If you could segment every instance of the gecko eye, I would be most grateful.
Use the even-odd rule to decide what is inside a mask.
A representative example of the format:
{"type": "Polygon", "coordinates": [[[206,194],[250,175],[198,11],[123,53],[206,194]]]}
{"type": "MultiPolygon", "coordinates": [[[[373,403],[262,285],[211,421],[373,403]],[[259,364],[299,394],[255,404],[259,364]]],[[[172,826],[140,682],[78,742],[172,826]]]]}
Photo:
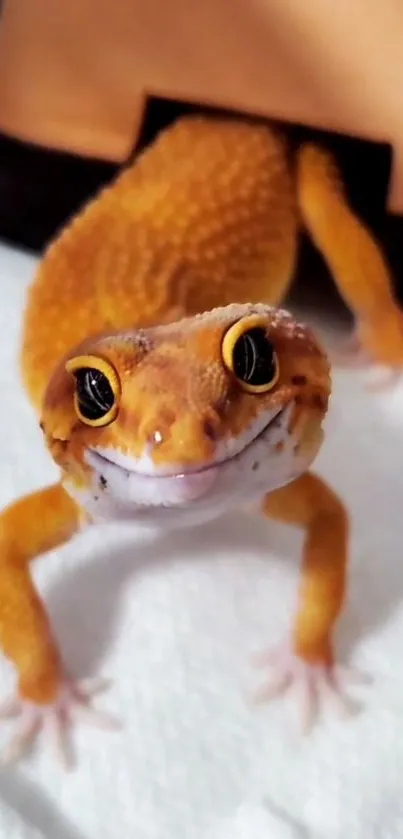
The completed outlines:
{"type": "Polygon", "coordinates": [[[108,362],[96,356],[81,356],[67,361],[66,370],[75,376],[75,385],[74,404],[77,415],[84,424],[94,427],[102,427],[112,422],[117,416],[120,391],[120,383],[116,371],[108,362]]]}
{"type": "Polygon", "coordinates": [[[226,366],[233,374],[243,389],[250,393],[262,393],[267,392],[275,386],[279,376],[279,368],[277,356],[268,335],[267,321],[259,315],[252,315],[241,320],[232,325],[223,338],[222,351],[223,359],[226,366]]]}

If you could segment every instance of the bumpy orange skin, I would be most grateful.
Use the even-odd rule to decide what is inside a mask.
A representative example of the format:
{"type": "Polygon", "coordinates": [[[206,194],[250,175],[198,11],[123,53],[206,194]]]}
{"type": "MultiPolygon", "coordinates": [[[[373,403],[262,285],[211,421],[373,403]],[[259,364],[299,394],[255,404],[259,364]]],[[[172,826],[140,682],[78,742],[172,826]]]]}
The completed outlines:
{"type": "Polygon", "coordinates": [[[23,335],[22,370],[28,392],[38,407],[55,361],[73,346],[95,332],[165,323],[172,309],[175,320],[179,313],[193,314],[234,302],[260,301],[271,302],[280,298],[293,270],[296,243],[297,216],[295,190],[282,137],[241,122],[215,122],[195,117],[177,122],[97,199],[66,229],[45,256],[28,297],[23,335]]]}
{"type": "MultiPolygon", "coordinates": [[[[372,239],[349,209],[330,161],[312,147],[293,161],[283,135],[246,121],[186,117],[162,134],[152,146],[80,213],[47,250],[29,291],[23,327],[21,371],[28,394],[42,421],[50,451],[62,470],[76,471],[76,479],[86,481],[81,455],[95,429],[78,430],[72,403],[71,379],[67,378],[61,361],[79,343],[87,350],[98,346],[94,336],[139,327],[153,327],[235,302],[259,301],[277,304],[283,297],[293,274],[301,215],[334,271],[336,279],[371,341],[377,317],[391,319],[396,326],[394,348],[388,348],[386,334],[378,355],[403,360],[399,315],[393,299],[387,269],[372,239]],[[378,253],[375,275],[372,268],[374,253],[378,253]]],[[[70,538],[80,524],[81,512],[58,484],[17,502],[4,511],[0,520],[0,639],[2,648],[18,669],[20,694],[42,704],[54,701],[62,679],[62,664],[44,609],[33,588],[28,567],[30,559],[70,538]]],[[[217,326],[194,331],[191,357],[184,357],[180,324],[154,353],[143,378],[134,376],[132,393],[121,411],[118,425],[97,433],[110,443],[140,449],[157,406],[162,417],[160,386],[169,371],[169,390],[164,393],[166,422],[183,420],[180,435],[190,456],[203,461],[211,447],[211,425],[220,433],[241,431],[257,404],[245,397],[231,416],[211,412],[211,404],[218,405],[226,387],[216,362],[221,333],[217,326]],[[211,423],[207,437],[184,405],[182,383],[190,378],[188,366],[193,363],[194,411],[211,423]],[[136,410],[142,393],[141,418],[136,410]]],[[[293,637],[295,652],[310,661],[332,661],[332,630],[343,602],[348,530],[344,506],[319,479],[309,474],[261,501],[266,515],[306,528],[303,581],[293,637]]],[[[310,352],[308,332],[296,347],[295,337],[278,329],[277,340],[282,362],[282,377],[269,399],[284,398],[287,386],[297,398],[296,419],[309,437],[307,418],[313,417],[311,445],[316,445],[331,386],[324,357],[310,352]],[[305,386],[312,379],[314,356],[322,377],[319,388],[305,386]]],[[[135,368],[137,348],[121,337],[105,342],[102,349],[124,376],[135,368]]],[[[169,460],[171,451],[161,449],[160,456],[169,460]]]]}

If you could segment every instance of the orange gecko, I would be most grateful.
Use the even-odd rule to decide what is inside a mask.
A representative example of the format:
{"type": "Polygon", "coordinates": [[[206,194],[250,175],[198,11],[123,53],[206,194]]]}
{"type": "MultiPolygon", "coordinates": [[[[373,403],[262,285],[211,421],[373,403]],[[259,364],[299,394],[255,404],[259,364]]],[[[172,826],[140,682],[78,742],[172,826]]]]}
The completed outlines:
{"type": "Polygon", "coordinates": [[[310,329],[273,305],[279,302],[292,275],[300,211],[327,256],[346,295],[357,314],[360,332],[367,347],[393,364],[403,358],[400,316],[393,302],[386,271],[374,243],[347,207],[330,160],[321,150],[307,146],[292,164],[283,137],[269,128],[242,119],[185,117],[166,130],[62,231],[43,256],[30,289],[23,324],[21,363],[24,384],[40,421],[48,451],[60,469],[60,481],[12,503],[0,515],[0,646],[17,670],[16,696],[4,702],[1,711],[19,717],[4,759],[17,759],[42,729],[51,730],[58,741],[78,716],[105,721],[92,704],[91,685],[76,684],[57,646],[48,617],[30,576],[30,560],[70,539],[80,527],[106,520],[131,520],[164,528],[209,520],[226,510],[249,504],[263,515],[305,529],[302,578],[297,613],[289,639],[270,657],[274,693],[296,683],[304,689],[308,710],[330,691],[347,703],[343,679],[350,674],[338,668],[333,647],[333,630],[344,601],[349,519],[339,498],[309,470],[320,448],[331,389],[329,362],[310,329]]]}

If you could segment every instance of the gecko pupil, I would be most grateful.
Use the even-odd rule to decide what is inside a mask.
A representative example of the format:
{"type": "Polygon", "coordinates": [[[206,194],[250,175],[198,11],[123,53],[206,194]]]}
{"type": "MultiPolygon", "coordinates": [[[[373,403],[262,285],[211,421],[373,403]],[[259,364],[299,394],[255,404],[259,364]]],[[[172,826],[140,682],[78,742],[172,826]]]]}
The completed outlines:
{"type": "Polygon", "coordinates": [[[114,394],[107,378],[102,372],[94,368],[83,368],[76,372],[76,386],[77,398],[81,415],[89,420],[98,420],[105,416],[113,407],[115,400],[114,394]]]}
{"type": "Polygon", "coordinates": [[[267,337],[266,330],[261,327],[254,327],[242,334],[235,343],[233,350],[233,366],[234,372],[238,379],[252,386],[259,386],[271,383],[276,374],[276,362],[274,350],[270,342],[267,337]]]}

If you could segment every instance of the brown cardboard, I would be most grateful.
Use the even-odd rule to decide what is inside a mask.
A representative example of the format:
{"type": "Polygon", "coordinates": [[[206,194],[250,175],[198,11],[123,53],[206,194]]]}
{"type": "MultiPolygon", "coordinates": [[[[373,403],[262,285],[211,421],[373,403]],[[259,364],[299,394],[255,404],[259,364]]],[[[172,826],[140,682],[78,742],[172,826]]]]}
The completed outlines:
{"type": "Polygon", "coordinates": [[[341,132],[371,140],[391,142],[395,152],[388,204],[389,210],[403,213],[403,4],[396,0],[255,0],[108,0],[5,0],[0,31],[0,129],[22,139],[119,162],[127,158],[141,126],[145,96],[154,94],[224,107],[341,132]]]}

